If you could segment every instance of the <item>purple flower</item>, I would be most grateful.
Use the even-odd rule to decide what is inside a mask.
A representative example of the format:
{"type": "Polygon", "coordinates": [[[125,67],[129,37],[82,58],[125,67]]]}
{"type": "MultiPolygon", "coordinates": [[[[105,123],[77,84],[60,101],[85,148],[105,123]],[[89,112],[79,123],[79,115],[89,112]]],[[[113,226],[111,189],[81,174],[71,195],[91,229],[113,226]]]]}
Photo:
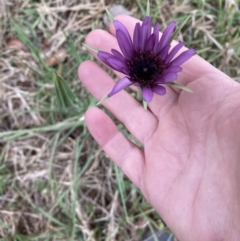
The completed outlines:
{"type": "Polygon", "coordinates": [[[125,74],[125,76],[116,83],[112,90],[107,96],[110,97],[128,86],[132,85],[132,84],[141,88],[142,96],[146,102],[150,102],[153,97],[153,93],[160,95],[164,95],[166,91],[164,84],[176,80],[178,72],[182,71],[181,65],[195,54],[195,52],[192,48],[181,53],[178,57],[173,58],[184,45],[183,41],[179,43],[169,52],[171,46],[169,43],[170,38],[175,28],[176,24],[175,22],[171,22],[164,31],[159,41],[159,25],[157,22],[152,29],[150,17],[145,17],[142,24],[137,23],[134,30],[133,38],[132,40],[127,30],[123,24],[116,20],[113,23],[115,27],[117,40],[122,53],[113,49],[111,50],[112,54],[106,52],[100,51],[97,54],[101,61],[111,68],[116,70],[125,74]]]}

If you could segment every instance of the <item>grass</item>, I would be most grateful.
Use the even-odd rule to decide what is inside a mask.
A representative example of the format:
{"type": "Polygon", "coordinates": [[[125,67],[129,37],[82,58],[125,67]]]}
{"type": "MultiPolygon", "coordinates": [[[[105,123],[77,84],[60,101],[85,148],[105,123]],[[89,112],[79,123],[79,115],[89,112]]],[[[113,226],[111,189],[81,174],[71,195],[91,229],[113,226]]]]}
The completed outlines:
{"type": "MultiPolygon", "coordinates": [[[[99,241],[128,240],[141,240],[146,232],[164,228],[165,224],[137,189],[109,159],[91,137],[87,130],[82,116],[89,107],[96,104],[96,100],[89,95],[78,79],[77,74],[78,65],[85,60],[92,58],[82,45],[86,34],[96,27],[106,29],[102,17],[106,7],[111,7],[114,1],[108,1],[108,5],[103,6],[101,2],[80,0],[62,1],[36,1],[32,0],[24,1],[2,0],[0,11],[0,72],[0,216],[0,240],[14,241],[53,240],[95,240],[99,241]],[[70,102],[64,99],[59,103],[55,86],[63,85],[70,97],[70,102]]],[[[180,25],[190,14],[188,22],[181,30],[178,38],[185,41],[187,46],[200,50],[205,49],[200,55],[236,80],[240,80],[239,61],[240,45],[239,14],[237,1],[210,1],[190,0],[176,1],[159,1],[151,4],[151,12],[153,19],[158,21],[164,26],[174,18],[180,25]]],[[[145,14],[146,1],[138,0],[134,2],[127,0],[114,2],[125,6],[135,17],[140,18],[145,14]]],[[[121,124],[116,123],[126,136],[128,133],[121,124]]]]}

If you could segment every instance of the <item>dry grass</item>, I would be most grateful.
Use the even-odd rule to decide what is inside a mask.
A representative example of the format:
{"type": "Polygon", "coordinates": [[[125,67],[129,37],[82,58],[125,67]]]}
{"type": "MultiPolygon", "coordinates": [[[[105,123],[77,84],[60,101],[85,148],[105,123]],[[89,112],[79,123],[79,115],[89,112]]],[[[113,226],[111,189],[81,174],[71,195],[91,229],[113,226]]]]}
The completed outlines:
{"type": "MultiPolygon", "coordinates": [[[[0,153],[0,240],[109,240],[141,240],[141,236],[148,230],[162,229],[164,225],[160,218],[132,184],[124,176],[95,143],[88,133],[81,117],[85,110],[96,102],[82,86],[77,77],[77,67],[83,60],[91,58],[81,44],[88,32],[95,28],[106,28],[103,16],[105,7],[112,7],[113,1],[55,0],[44,1],[24,0],[0,0],[0,153]],[[74,91],[76,98],[77,108],[69,109],[60,108],[56,100],[51,72],[58,72],[74,91]]],[[[210,47],[202,56],[234,78],[239,81],[239,57],[240,45],[238,1],[226,1],[221,5],[221,1],[208,1],[204,4],[200,1],[162,1],[162,3],[153,5],[153,16],[164,25],[173,18],[181,22],[187,14],[192,14],[191,20],[178,37],[185,40],[188,45],[199,49],[210,47]]],[[[118,1],[130,10],[136,16],[140,16],[145,7],[145,1],[134,2],[118,1]]]]}

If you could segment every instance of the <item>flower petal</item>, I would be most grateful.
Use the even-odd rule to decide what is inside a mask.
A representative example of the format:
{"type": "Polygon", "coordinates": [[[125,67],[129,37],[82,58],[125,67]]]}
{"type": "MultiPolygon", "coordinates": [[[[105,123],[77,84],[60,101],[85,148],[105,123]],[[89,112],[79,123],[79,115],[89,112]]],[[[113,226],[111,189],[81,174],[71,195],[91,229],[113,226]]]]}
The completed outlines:
{"type": "Polygon", "coordinates": [[[152,90],[153,92],[159,95],[165,95],[166,93],[166,88],[160,85],[158,85],[152,88],[152,90]]]}
{"type": "Polygon", "coordinates": [[[112,54],[116,57],[121,57],[119,58],[125,59],[123,55],[121,55],[123,54],[118,51],[114,49],[111,49],[112,54]]]}
{"type": "Polygon", "coordinates": [[[168,67],[168,68],[164,70],[163,75],[166,73],[177,73],[182,71],[182,68],[178,66],[171,66],[173,67],[168,67]]]}
{"type": "Polygon", "coordinates": [[[173,81],[177,79],[177,74],[175,73],[170,73],[166,72],[168,73],[163,74],[161,77],[156,80],[156,84],[161,83],[169,82],[173,81]]]}
{"type": "Polygon", "coordinates": [[[113,67],[108,63],[107,58],[112,57],[114,56],[108,53],[103,51],[99,51],[97,54],[98,58],[105,64],[110,67],[113,67]]]}
{"type": "Polygon", "coordinates": [[[152,50],[154,48],[155,42],[155,38],[156,40],[155,34],[152,34],[148,39],[146,44],[146,48],[144,49],[148,50],[152,50]]]}
{"type": "Polygon", "coordinates": [[[157,45],[159,40],[159,33],[160,27],[158,22],[156,22],[154,28],[153,32],[155,35],[155,45],[153,49],[154,53],[157,49],[157,45]]]}
{"type": "Polygon", "coordinates": [[[133,52],[132,43],[128,41],[128,37],[125,35],[123,31],[119,30],[117,30],[116,33],[117,40],[120,48],[123,54],[127,59],[131,59],[133,52]]]}
{"type": "Polygon", "coordinates": [[[169,82],[173,81],[177,79],[177,74],[175,73],[166,73],[164,76],[163,74],[164,82],[169,82]]]}
{"type": "Polygon", "coordinates": [[[164,78],[165,77],[161,76],[154,82],[157,84],[165,83],[164,82],[164,78]]]}
{"type": "Polygon", "coordinates": [[[129,74],[129,69],[126,63],[125,62],[125,58],[116,50],[112,50],[112,54],[113,53],[116,55],[112,55],[108,53],[103,51],[99,51],[97,54],[97,55],[102,62],[111,68],[121,72],[125,74],[129,74]],[[118,57],[115,56],[117,55],[118,57]]]}
{"type": "Polygon", "coordinates": [[[164,31],[161,37],[160,41],[158,45],[158,51],[162,51],[160,50],[165,47],[165,46],[168,42],[175,28],[176,24],[177,23],[173,21],[173,22],[170,23],[164,31]]]}
{"type": "Polygon", "coordinates": [[[132,43],[132,41],[129,33],[125,26],[119,21],[117,20],[116,19],[113,23],[116,30],[116,31],[119,30],[123,32],[126,37],[127,41],[130,43],[132,43]]]}
{"type": "Polygon", "coordinates": [[[151,18],[149,17],[145,17],[143,21],[141,31],[142,29],[141,38],[141,50],[144,50],[145,49],[146,43],[151,34],[151,18]]]}
{"type": "Polygon", "coordinates": [[[191,49],[190,49],[188,50],[187,50],[182,53],[176,58],[171,62],[170,61],[170,66],[179,66],[189,59],[190,58],[195,54],[195,50],[191,49]]]}
{"type": "Polygon", "coordinates": [[[114,49],[111,50],[111,51],[113,55],[119,59],[123,62],[125,62],[125,59],[123,55],[118,51],[114,49]]]}
{"type": "Polygon", "coordinates": [[[125,78],[120,79],[114,86],[112,90],[108,95],[108,97],[110,97],[122,90],[128,86],[132,84],[132,83],[127,77],[123,77],[125,78]]]}
{"type": "Polygon", "coordinates": [[[162,60],[166,60],[165,59],[168,55],[169,50],[171,46],[170,45],[166,45],[160,52],[159,54],[162,60]]]}
{"type": "Polygon", "coordinates": [[[147,102],[150,102],[152,100],[153,96],[153,92],[151,88],[145,87],[141,87],[142,95],[143,99],[147,102]]]}
{"type": "Polygon", "coordinates": [[[177,53],[184,45],[184,44],[185,43],[181,42],[179,43],[173,48],[169,54],[166,59],[166,63],[169,63],[172,59],[177,53]]]}
{"type": "Polygon", "coordinates": [[[122,72],[126,74],[128,74],[128,67],[126,63],[121,61],[121,60],[115,57],[110,57],[106,59],[108,60],[107,61],[112,68],[118,71],[122,72]]]}
{"type": "Polygon", "coordinates": [[[137,23],[134,30],[133,39],[133,46],[134,50],[137,50],[135,51],[139,50],[140,45],[141,35],[140,28],[141,30],[140,23],[137,23]]]}

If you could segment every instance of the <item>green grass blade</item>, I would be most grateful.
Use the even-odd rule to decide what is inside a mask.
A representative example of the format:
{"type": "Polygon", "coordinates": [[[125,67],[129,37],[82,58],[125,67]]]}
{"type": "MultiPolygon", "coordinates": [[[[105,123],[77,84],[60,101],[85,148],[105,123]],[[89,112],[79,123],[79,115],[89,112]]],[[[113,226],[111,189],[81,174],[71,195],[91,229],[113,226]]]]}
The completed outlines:
{"type": "Polygon", "coordinates": [[[110,21],[112,22],[116,21],[114,19],[114,17],[108,9],[106,7],[106,12],[110,21]]]}
{"type": "Polygon", "coordinates": [[[186,18],[181,24],[174,32],[169,41],[170,44],[173,40],[174,40],[181,30],[186,24],[190,18],[192,16],[190,15],[187,17],[186,18]]]}
{"type": "Polygon", "coordinates": [[[117,165],[114,165],[114,169],[116,174],[118,187],[122,203],[125,216],[128,221],[128,215],[129,217],[126,204],[125,184],[124,183],[123,177],[123,173],[122,173],[117,165]]]}
{"type": "Polygon", "coordinates": [[[74,107],[75,97],[74,93],[73,92],[70,88],[69,86],[63,79],[59,74],[54,74],[54,83],[56,94],[57,104],[61,107],[65,108],[70,107],[74,107]]]}
{"type": "Polygon", "coordinates": [[[146,12],[146,16],[150,17],[150,4],[149,0],[147,2],[146,12]]]}

